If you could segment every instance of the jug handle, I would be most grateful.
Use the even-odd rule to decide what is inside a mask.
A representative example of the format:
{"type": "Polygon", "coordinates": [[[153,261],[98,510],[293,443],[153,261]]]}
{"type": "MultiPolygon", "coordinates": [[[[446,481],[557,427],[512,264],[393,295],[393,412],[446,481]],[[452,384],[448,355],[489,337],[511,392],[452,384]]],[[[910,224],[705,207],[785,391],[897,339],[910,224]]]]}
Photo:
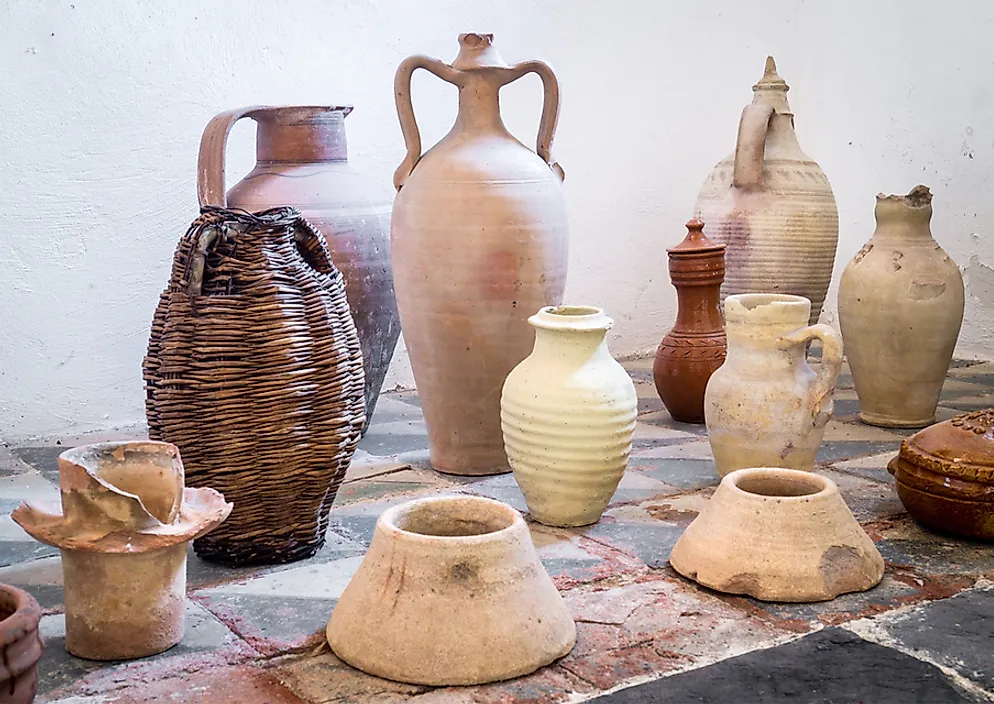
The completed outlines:
{"type": "Polygon", "coordinates": [[[777,345],[780,349],[785,349],[806,343],[811,340],[818,339],[822,342],[822,355],[816,378],[809,389],[808,402],[814,427],[821,427],[827,423],[831,415],[832,394],[843,362],[843,341],[841,335],[830,326],[823,324],[816,324],[795,331],[779,338],[777,345]]]}
{"type": "Polygon", "coordinates": [[[536,153],[563,182],[565,176],[564,171],[560,165],[552,159],[551,148],[558,122],[560,105],[560,90],[558,80],[549,65],[539,60],[531,60],[516,64],[509,69],[508,83],[530,73],[538,74],[543,84],[543,108],[538,130],[536,145],[536,153]]]}
{"type": "Polygon", "coordinates": [[[197,183],[199,206],[213,206],[226,207],[225,170],[225,152],[227,138],[232,128],[237,121],[265,107],[257,105],[225,111],[217,115],[209,122],[202,135],[198,160],[198,178],[197,183]]]}
{"type": "Polygon", "coordinates": [[[740,120],[734,157],[733,176],[733,186],[743,188],[753,188],[762,186],[766,140],[771,119],[774,113],[774,106],[750,104],[743,109],[740,120]]]}
{"type": "Polygon", "coordinates": [[[406,157],[395,171],[393,182],[397,192],[401,189],[422,156],[421,136],[414,113],[411,94],[411,81],[413,73],[420,68],[424,69],[447,82],[460,86],[462,72],[437,59],[421,55],[416,55],[405,59],[396,70],[394,85],[396,107],[407,151],[406,157]]]}

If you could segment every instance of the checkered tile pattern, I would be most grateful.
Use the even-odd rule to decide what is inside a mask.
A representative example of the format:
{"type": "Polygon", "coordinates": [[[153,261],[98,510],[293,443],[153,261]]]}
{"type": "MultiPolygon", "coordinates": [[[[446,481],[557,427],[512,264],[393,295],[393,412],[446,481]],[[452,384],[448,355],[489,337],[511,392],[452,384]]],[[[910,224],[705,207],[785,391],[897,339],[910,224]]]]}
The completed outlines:
{"type": "MultiPolygon", "coordinates": [[[[634,451],[627,473],[600,523],[571,531],[529,523],[542,561],[565,597],[579,626],[577,648],[561,661],[525,678],[480,687],[433,689],[388,682],[352,670],[330,654],[323,635],[330,612],[360,562],[379,513],[413,497],[463,492],[495,498],[525,511],[525,503],[511,475],[466,479],[438,474],[429,467],[425,430],[416,394],[384,394],[332,510],[327,545],[309,561],[269,568],[229,569],[206,563],[190,552],[187,635],[181,644],[162,655],[130,663],[94,663],[74,658],[64,651],[61,574],[58,552],[32,541],[8,517],[20,500],[58,499],[56,456],[67,447],[104,438],[68,438],[58,446],[0,448],[0,582],[26,587],[46,609],[42,624],[47,646],[41,666],[40,701],[55,702],[337,702],[555,702],[571,700],[670,701],[658,692],[693,692],[695,672],[708,679],[713,668],[743,671],[734,664],[761,648],[772,654],[829,649],[912,662],[935,673],[931,681],[971,699],[994,696],[994,661],[989,657],[993,618],[994,548],[941,536],[922,529],[903,511],[885,467],[907,432],[877,429],[857,422],[858,403],[848,371],[841,376],[834,421],[829,422],[817,470],[833,479],[887,561],[886,577],[874,590],[818,604],[778,605],[715,593],[683,580],[668,565],[668,552],[713,491],[718,480],[703,427],[674,423],[662,406],[651,383],[651,359],[626,363],[637,385],[640,411],[634,451]],[[604,694],[626,685],[660,678],[652,697],[640,700],[639,688],[604,694]],[[828,646],[806,646],[816,637],[828,646]]],[[[956,362],[943,391],[939,420],[961,411],[994,405],[994,364],[956,362]]]]}

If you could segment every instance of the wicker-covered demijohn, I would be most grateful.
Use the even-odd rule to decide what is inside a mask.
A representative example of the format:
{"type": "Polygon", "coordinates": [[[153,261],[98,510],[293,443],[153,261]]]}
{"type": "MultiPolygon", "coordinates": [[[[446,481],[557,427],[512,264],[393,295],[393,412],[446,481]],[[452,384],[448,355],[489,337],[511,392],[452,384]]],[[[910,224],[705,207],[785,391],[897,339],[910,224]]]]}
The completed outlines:
{"type": "Polygon", "coordinates": [[[364,379],[360,347],[340,272],[335,268],[323,239],[293,208],[276,208],[256,213],[206,206],[178,244],[169,283],[156,309],[143,368],[147,394],[146,407],[150,438],[179,446],[189,487],[213,487],[235,504],[228,521],[193,544],[203,558],[239,565],[287,562],[312,556],[324,542],[329,510],[355,450],[364,424],[364,379]]]}

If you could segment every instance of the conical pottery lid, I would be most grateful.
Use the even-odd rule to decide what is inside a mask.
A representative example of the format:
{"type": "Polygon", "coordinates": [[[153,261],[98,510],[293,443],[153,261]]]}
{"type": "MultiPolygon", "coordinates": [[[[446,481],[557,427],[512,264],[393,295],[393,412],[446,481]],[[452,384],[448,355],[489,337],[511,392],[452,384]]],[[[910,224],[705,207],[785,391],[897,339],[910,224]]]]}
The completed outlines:
{"type": "Polygon", "coordinates": [[[686,223],[687,235],[679,244],[672,248],[667,249],[668,254],[678,256],[688,254],[695,254],[715,252],[722,252],[727,246],[723,244],[717,244],[710,240],[704,232],[705,223],[695,217],[686,223]]]}
{"type": "Polygon", "coordinates": [[[949,420],[935,424],[903,440],[900,450],[900,457],[910,463],[936,473],[965,480],[994,485],[994,409],[985,409],[959,415],[949,420]]]}

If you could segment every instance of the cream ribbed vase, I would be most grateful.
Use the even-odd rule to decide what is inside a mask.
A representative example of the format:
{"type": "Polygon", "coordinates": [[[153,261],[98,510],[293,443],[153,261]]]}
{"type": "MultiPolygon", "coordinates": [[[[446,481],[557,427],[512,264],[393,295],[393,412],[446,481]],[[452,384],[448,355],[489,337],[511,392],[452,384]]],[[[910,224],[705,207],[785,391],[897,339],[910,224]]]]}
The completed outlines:
{"type": "Polygon", "coordinates": [[[622,478],[631,449],[637,411],[637,396],[632,380],[622,366],[609,353],[604,335],[614,322],[598,308],[574,306],[544,307],[527,321],[537,330],[533,352],[508,374],[501,397],[501,421],[506,454],[533,518],[542,523],[555,526],[580,526],[597,522],[622,478]]]}
{"type": "Polygon", "coordinates": [[[705,222],[705,234],[716,243],[725,245],[725,276],[721,289],[722,301],[727,295],[750,293],[776,293],[803,296],[811,301],[809,324],[817,323],[831,280],[839,233],[838,215],[832,187],[822,169],[801,150],[794,128],[794,117],[785,95],[790,88],[778,74],[772,57],[768,57],[764,77],[753,87],[754,99],[742,112],[735,152],[717,164],[701,188],[696,205],[696,216],[705,222]]]}

